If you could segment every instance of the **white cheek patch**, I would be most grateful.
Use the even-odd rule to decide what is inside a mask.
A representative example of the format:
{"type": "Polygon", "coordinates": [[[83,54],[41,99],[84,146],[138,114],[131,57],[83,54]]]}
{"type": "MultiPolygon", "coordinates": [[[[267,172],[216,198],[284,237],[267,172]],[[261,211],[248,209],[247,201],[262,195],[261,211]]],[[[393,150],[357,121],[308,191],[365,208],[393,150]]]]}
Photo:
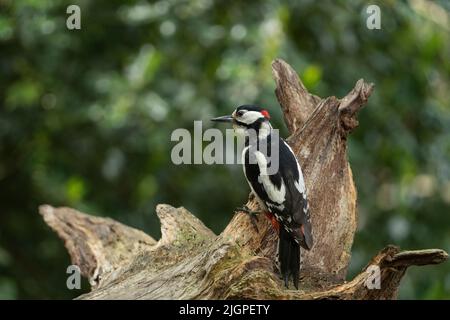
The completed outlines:
{"type": "Polygon", "coordinates": [[[263,117],[260,112],[254,111],[246,111],[243,116],[238,119],[238,121],[248,124],[250,124],[254,122],[258,119],[263,117]]]}

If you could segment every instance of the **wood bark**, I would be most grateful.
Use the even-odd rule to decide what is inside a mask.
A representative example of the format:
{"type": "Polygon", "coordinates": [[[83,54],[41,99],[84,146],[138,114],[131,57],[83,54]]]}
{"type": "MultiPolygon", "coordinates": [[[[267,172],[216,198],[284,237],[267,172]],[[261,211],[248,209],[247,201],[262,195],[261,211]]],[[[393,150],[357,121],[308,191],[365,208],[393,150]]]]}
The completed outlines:
{"type": "MultiPolygon", "coordinates": [[[[396,298],[401,279],[409,266],[441,263],[448,258],[447,252],[439,249],[400,251],[396,246],[388,246],[375,255],[364,270],[351,281],[346,282],[346,275],[351,255],[351,249],[357,224],[357,194],[347,156],[347,137],[358,126],[357,112],[366,103],[374,87],[361,79],[344,98],[329,97],[323,99],[309,93],[294,70],[284,61],[276,60],[271,64],[276,86],[275,93],[280,103],[290,135],[288,139],[302,167],[308,192],[315,243],[311,251],[302,251],[300,290],[285,289],[279,277],[275,262],[277,237],[268,220],[262,216],[256,220],[257,229],[246,214],[237,211],[223,233],[216,235],[186,209],[163,204],[157,205],[156,212],[161,223],[161,238],[158,242],[144,233],[107,218],[90,216],[69,208],[56,208],[46,205],[40,206],[40,212],[47,224],[62,238],[74,264],[79,266],[83,275],[88,278],[92,286],[91,292],[83,295],[78,299],[391,299],[396,298]],[[379,270],[381,289],[368,289],[374,265],[379,270]]],[[[247,204],[250,208],[258,209],[255,199],[250,195],[247,204]]]]}

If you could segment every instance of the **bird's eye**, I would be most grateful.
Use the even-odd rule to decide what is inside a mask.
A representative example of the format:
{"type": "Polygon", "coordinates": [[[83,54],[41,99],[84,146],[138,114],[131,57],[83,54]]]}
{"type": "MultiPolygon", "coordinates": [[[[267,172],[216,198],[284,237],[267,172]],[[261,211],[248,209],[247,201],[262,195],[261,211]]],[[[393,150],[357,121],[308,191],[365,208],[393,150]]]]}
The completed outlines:
{"type": "Polygon", "coordinates": [[[236,113],[238,117],[240,117],[244,115],[244,111],[239,111],[236,113]]]}

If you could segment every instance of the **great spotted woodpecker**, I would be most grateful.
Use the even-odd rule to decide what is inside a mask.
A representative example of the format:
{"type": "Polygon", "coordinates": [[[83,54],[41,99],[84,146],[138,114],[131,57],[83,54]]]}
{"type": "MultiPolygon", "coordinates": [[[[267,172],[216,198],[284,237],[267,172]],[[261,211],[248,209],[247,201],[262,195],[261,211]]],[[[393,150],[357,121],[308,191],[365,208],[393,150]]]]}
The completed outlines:
{"type": "MultiPolygon", "coordinates": [[[[242,161],[245,176],[262,209],[270,219],[279,236],[278,257],[281,274],[287,288],[290,278],[292,277],[294,285],[298,290],[300,263],[300,246],[308,250],[312,248],[313,242],[309,211],[304,180],[300,166],[290,146],[277,135],[273,134],[273,129],[269,121],[270,117],[268,111],[257,106],[251,105],[241,105],[230,115],[211,119],[215,121],[232,123],[235,130],[245,134],[245,146],[242,153],[242,161]],[[269,167],[274,164],[274,159],[278,160],[277,170],[269,172],[269,167]]],[[[245,206],[242,211],[253,213],[245,206]]]]}

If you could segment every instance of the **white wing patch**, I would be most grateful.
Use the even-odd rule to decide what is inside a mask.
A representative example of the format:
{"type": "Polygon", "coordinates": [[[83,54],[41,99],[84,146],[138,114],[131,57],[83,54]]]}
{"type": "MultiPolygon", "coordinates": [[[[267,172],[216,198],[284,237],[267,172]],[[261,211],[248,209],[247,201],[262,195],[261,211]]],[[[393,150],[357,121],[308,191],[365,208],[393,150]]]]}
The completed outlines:
{"type": "Polygon", "coordinates": [[[295,154],[291,148],[287,143],[283,141],[283,143],[287,146],[290,151],[294,156],[294,158],[296,161],[299,177],[300,178],[296,181],[294,181],[294,184],[298,191],[302,194],[304,199],[306,198],[306,190],[303,176],[301,168],[296,157],[295,158],[295,154]]]}
{"type": "Polygon", "coordinates": [[[302,174],[299,171],[299,180],[295,181],[294,184],[297,189],[300,193],[305,194],[305,186],[302,174]]]}
{"type": "Polygon", "coordinates": [[[281,177],[281,185],[279,189],[270,181],[270,177],[267,173],[267,160],[263,153],[256,151],[255,153],[255,157],[259,167],[260,172],[260,176],[258,178],[259,183],[263,185],[266,192],[270,200],[276,203],[281,204],[285,201],[286,192],[286,188],[283,180],[281,177]]]}

